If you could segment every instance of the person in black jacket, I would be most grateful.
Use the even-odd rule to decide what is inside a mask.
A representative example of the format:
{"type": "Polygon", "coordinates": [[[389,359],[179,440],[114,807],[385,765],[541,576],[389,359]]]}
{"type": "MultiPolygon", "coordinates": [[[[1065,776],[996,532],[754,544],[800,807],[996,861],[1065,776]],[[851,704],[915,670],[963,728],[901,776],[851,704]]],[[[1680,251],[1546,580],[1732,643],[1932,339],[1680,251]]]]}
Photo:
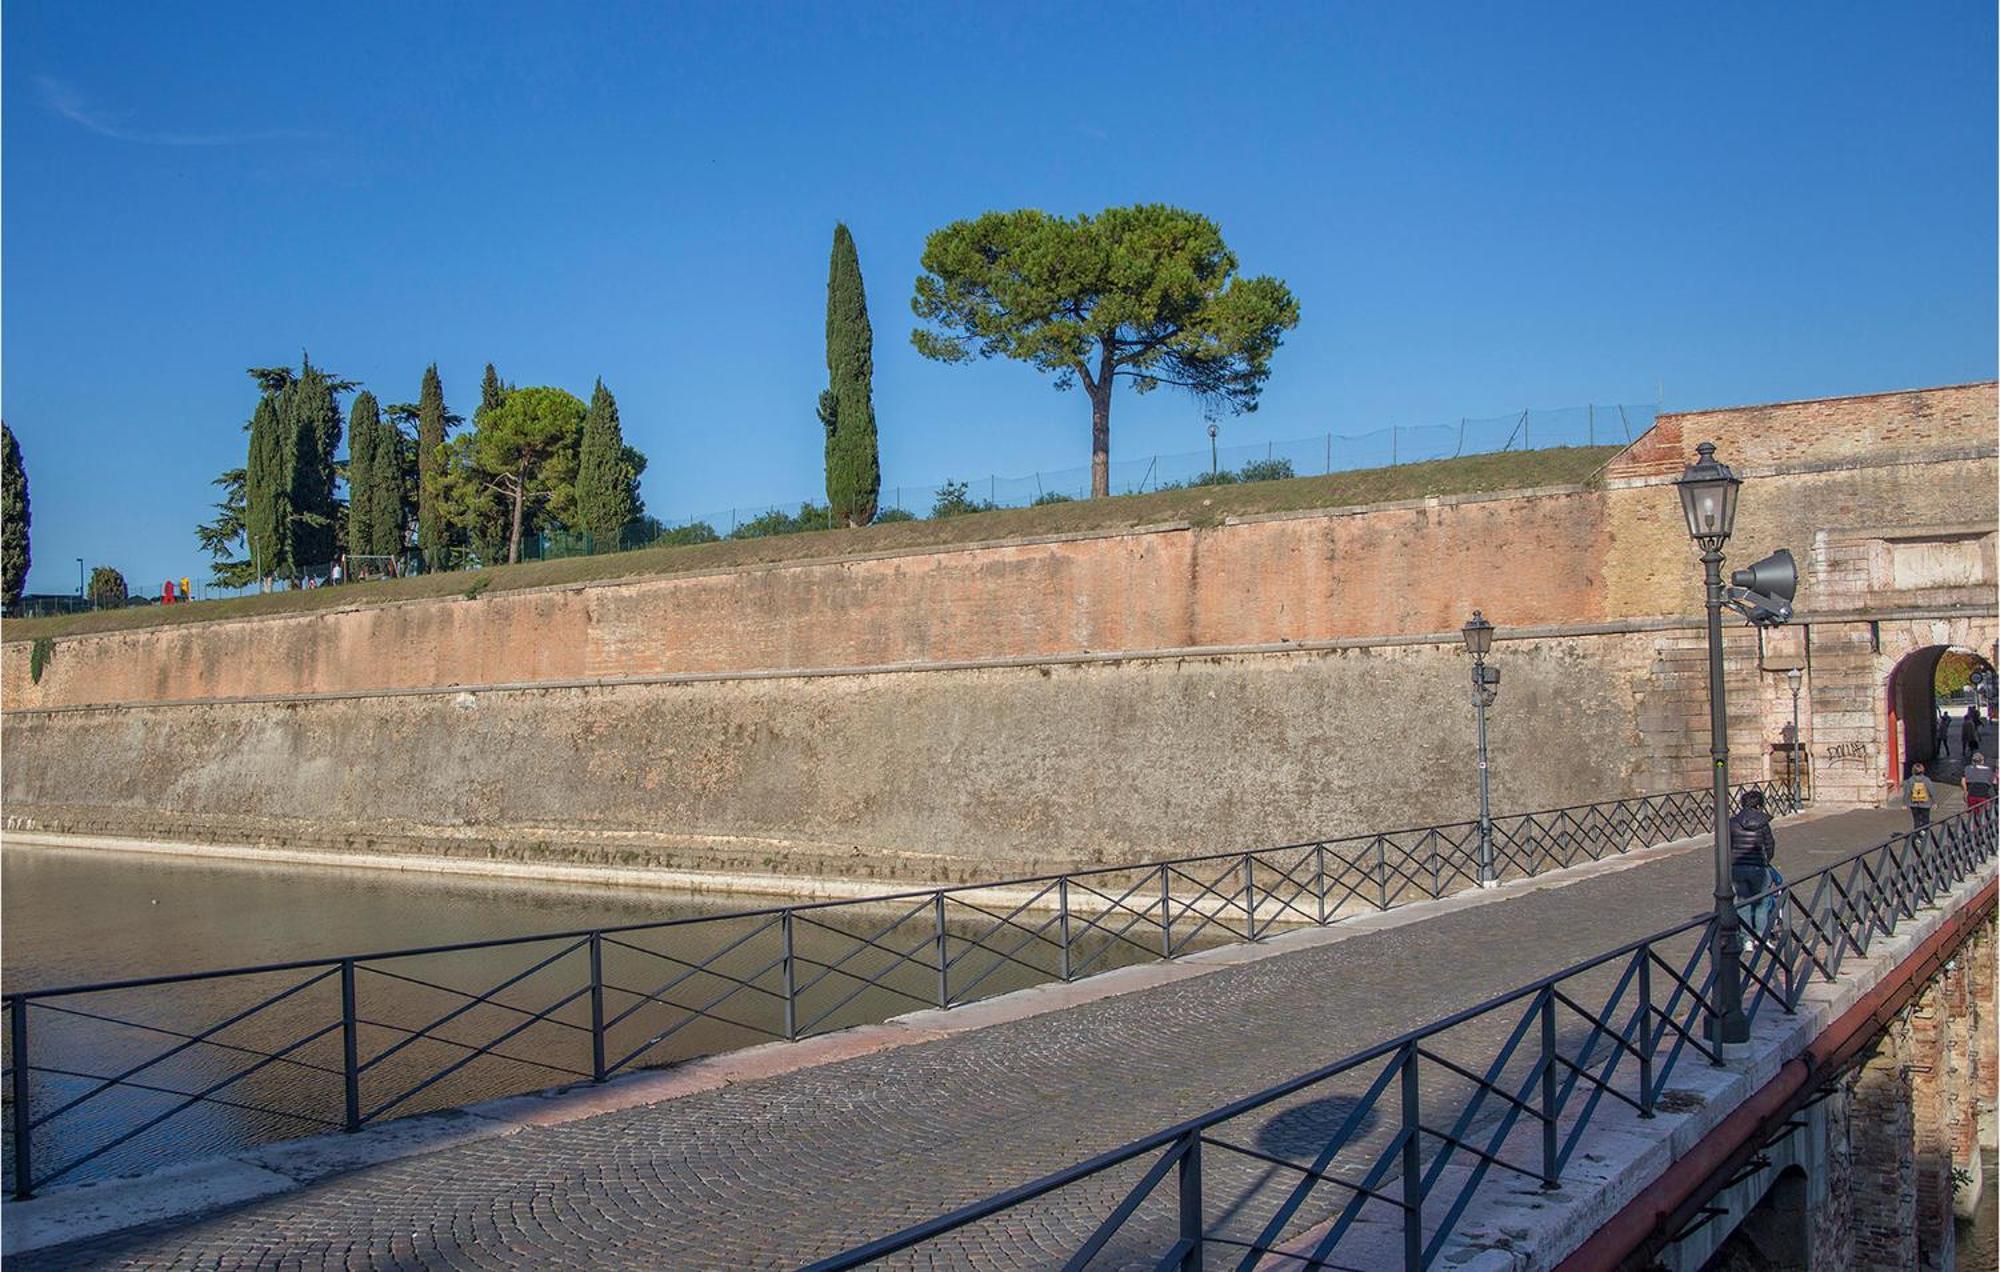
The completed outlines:
{"type": "MultiPolygon", "coordinates": [[[[1742,796],[1740,809],[1729,823],[1732,880],[1737,898],[1742,903],[1765,892],[1773,885],[1775,842],[1771,819],[1766,810],[1763,792],[1751,789],[1742,796]]],[[[1773,903],[1767,899],[1750,908],[1749,919],[1754,929],[1761,934],[1767,930],[1773,903]]]]}

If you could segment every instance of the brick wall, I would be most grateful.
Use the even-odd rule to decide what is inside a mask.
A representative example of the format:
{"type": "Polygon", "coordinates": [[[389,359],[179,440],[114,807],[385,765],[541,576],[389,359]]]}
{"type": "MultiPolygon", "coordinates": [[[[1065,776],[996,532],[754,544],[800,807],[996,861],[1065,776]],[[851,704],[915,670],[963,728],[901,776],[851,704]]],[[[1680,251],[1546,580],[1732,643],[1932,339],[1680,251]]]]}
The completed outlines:
{"type": "Polygon", "coordinates": [[[25,641],[0,646],[5,795],[10,815],[145,833],[148,815],[226,833],[351,837],[352,782],[382,783],[356,757],[381,743],[379,763],[408,772],[409,835],[455,852],[481,836],[497,850],[597,832],[715,844],[718,863],[746,856],[820,870],[831,853],[926,872],[925,862],[1063,861],[1200,846],[1228,847],[1460,815],[1468,808],[1471,721],[1457,627],[1478,606],[1503,628],[1496,656],[1507,676],[1494,717],[1496,800],[1508,809],[1699,785],[1707,781],[1707,707],[1698,571],[1670,483],[1689,421],[1751,461],[1840,453],[1846,462],[1769,467],[1746,486],[1732,563],[1790,544],[1804,566],[1799,624],[1761,637],[1732,618],[1726,632],[1732,772],[1762,778],[1791,714],[1782,669],[1806,666],[1803,731],[1821,796],[1873,802],[1887,790],[1891,750],[1885,687],[1899,660],[1928,645],[2000,640],[1994,608],[1994,455],[1909,463],[1949,452],[1994,397],[1991,385],[1675,418],[1640,440],[1603,489],[1528,492],[773,567],[63,639],[35,684],[25,641]],[[481,712],[431,709],[459,687],[478,687],[481,712]],[[266,703],[189,712],[188,702],[262,697],[266,703]],[[615,690],[590,687],[604,677],[647,681],[615,690]]]}

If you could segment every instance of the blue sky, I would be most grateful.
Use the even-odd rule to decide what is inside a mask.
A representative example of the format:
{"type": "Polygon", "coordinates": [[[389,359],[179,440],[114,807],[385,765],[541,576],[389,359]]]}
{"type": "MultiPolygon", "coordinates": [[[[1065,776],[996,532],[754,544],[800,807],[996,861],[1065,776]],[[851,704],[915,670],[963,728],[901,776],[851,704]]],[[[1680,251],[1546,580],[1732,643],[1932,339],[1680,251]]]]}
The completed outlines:
{"type": "MultiPolygon", "coordinates": [[[[312,356],[391,401],[413,399],[424,365],[438,362],[451,406],[469,414],[486,360],[515,383],[613,387],[629,440],[651,456],[644,497],[663,516],[817,492],[826,259],[836,218],[856,232],[876,331],[876,399],[888,480],[1024,473],[1087,462],[1088,404],[1016,363],[940,366],[909,348],[909,294],[926,232],[987,209],[1032,206],[1068,213],[1157,199],[1215,216],[1247,271],[1286,278],[1303,306],[1257,415],[1224,422],[1225,442],[1278,439],[1596,401],[1699,407],[1965,381],[1995,374],[1995,30],[1992,4],[1834,5],[504,5],[158,6],[18,0],[4,15],[4,370],[0,403],[25,452],[34,500],[34,590],[75,590],[76,557],[121,566],[137,586],[205,570],[190,528],[209,513],[210,477],[241,461],[253,389],[242,368],[312,356]]],[[[1202,446],[1199,410],[1166,392],[1114,406],[1113,456],[1202,446]]]]}

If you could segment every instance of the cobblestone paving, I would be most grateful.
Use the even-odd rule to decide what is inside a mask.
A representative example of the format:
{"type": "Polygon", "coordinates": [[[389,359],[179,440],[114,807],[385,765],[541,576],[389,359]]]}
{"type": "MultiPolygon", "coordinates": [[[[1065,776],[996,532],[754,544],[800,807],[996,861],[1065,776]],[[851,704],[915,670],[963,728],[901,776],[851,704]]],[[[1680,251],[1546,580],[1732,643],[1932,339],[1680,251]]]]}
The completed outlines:
{"type": "MultiPolygon", "coordinates": [[[[1711,859],[1698,851],[1026,1020],[680,1099],[396,1161],[190,1221],[160,1224],[10,1260],[22,1267],[785,1267],[834,1252],[1079,1160],[1420,1025],[1695,914],[1711,890],[1711,859]]],[[[994,1220],[913,1261],[916,1266],[1047,1266],[1113,1205],[1142,1165],[994,1220]]],[[[1880,810],[1832,816],[1782,831],[1780,864],[1793,879],[1908,826],[1907,814],[1880,810]]],[[[1302,1108],[1297,1100],[1255,1114],[1235,1138],[1293,1158],[1342,1112],[1338,1098],[1302,1108]]],[[[1251,1186],[1271,1172],[1226,1165],[1209,1180],[1251,1186]]]]}

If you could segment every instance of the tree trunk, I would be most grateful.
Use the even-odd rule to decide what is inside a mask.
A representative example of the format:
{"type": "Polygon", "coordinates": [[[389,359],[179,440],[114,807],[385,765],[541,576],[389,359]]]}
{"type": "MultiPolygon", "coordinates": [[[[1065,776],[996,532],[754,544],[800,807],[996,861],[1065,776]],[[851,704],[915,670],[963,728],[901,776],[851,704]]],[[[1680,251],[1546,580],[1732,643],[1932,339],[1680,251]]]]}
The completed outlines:
{"type": "Polygon", "coordinates": [[[1109,496],[1109,420],[1111,400],[1111,386],[1108,380],[1090,391],[1092,410],[1091,493],[1094,498],[1109,496]]]}
{"type": "Polygon", "coordinates": [[[517,477],[513,482],[513,504],[509,548],[509,564],[519,563],[520,555],[520,548],[523,526],[525,487],[525,481],[517,477]]]}

